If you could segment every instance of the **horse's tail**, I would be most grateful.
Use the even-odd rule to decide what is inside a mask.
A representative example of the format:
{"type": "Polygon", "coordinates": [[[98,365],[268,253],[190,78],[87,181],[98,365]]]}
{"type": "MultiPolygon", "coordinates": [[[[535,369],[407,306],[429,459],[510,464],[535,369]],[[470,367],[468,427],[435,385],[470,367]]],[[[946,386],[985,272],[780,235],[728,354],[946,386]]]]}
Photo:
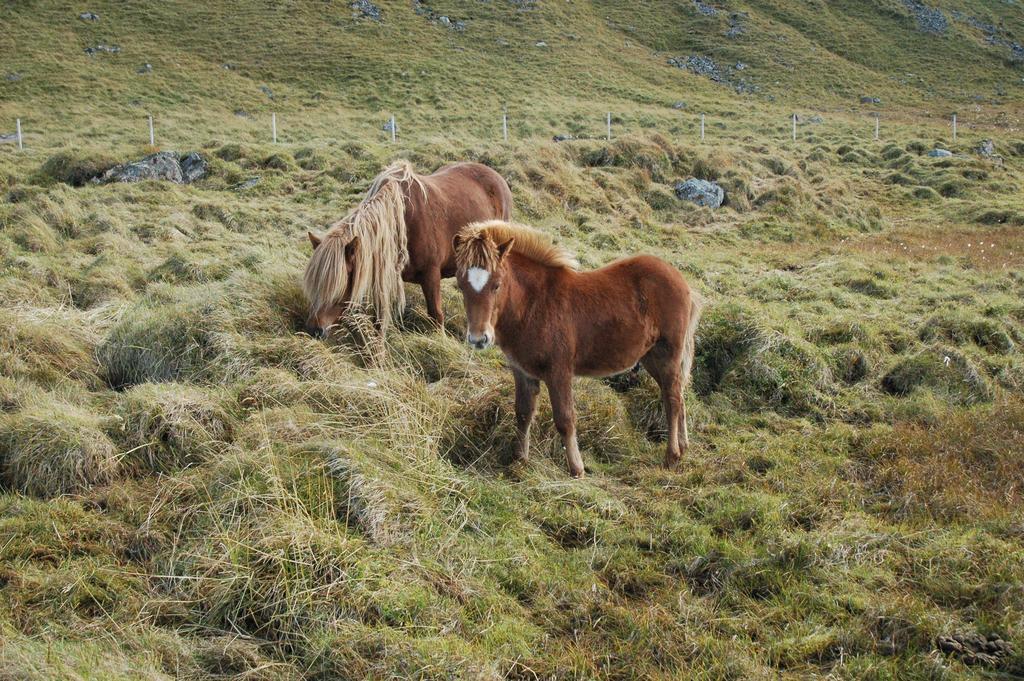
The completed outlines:
{"type": "Polygon", "coordinates": [[[691,288],[687,324],[683,340],[682,377],[683,388],[690,384],[691,373],[695,352],[695,338],[696,330],[704,304],[703,297],[695,290],[691,288]]]}

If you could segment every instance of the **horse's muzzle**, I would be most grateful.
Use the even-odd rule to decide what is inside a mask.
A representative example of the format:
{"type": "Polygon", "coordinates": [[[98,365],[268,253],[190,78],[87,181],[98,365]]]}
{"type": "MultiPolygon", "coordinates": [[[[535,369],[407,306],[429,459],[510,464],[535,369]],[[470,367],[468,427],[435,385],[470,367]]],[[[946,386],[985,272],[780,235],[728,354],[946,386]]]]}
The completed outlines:
{"type": "Polygon", "coordinates": [[[473,347],[478,350],[483,350],[489,347],[493,342],[492,334],[486,332],[481,335],[477,336],[471,333],[467,333],[467,342],[473,347]]]}

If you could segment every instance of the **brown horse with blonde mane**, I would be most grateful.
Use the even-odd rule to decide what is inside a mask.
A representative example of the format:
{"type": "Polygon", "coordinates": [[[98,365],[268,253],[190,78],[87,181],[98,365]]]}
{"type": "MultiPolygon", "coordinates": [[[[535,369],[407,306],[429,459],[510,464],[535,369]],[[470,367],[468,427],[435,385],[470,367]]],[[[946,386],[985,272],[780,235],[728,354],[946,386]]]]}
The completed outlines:
{"type": "Polygon", "coordinates": [[[593,271],[580,272],[574,258],[538,230],[497,220],[469,225],[454,238],[458,285],[462,292],[468,319],[467,342],[481,350],[496,342],[508,359],[514,376],[517,435],[516,458],[526,460],[529,454],[529,433],[542,380],[548,387],[556,428],[563,439],[570,473],[577,478],[585,472],[576,439],[572,376],[605,376],[623,372],[640,362],[659,384],[667,420],[668,438],[665,466],[674,467],[689,444],[683,390],[689,382],[694,353],[694,337],[702,306],[701,298],[677,270],[658,258],[645,255],[623,259],[593,271]]]}
{"type": "Polygon", "coordinates": [[[456,267],[452,245],[454,235],[468,223],[490,219],[509,219],[512,199],[508,183],[494,170],[478,163],[458,163],[446,166],[427,176],[417,174],[408,161],[397,161],[375,177],[363,201],[345,217],[330,227],[322,237],[308,232],[314,253],[304,273],[303,288],[310,305],[305,329],[312,335],[324,336],[350,307],[368,304],[383,331],[403,311],[405,303],[404,282],[414,282],[422,286],[429,315],[440,326],[444,321],[440,290],[441,278],[454,276],[456,267]]]}

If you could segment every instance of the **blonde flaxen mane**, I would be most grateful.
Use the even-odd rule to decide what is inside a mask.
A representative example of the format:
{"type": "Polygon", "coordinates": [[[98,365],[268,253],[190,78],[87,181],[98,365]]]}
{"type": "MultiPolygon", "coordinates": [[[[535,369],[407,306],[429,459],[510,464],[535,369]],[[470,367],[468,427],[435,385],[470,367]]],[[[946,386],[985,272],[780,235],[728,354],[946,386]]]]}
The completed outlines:
{"type": "Polygon", "coordinates": [[[391,164],[374,179],[362,202],[345,217],[331,226],[315,249],[304,274],[303,288],[313,310],[321,310],[339,303],[345,295],[350,275],[345,251],[348,244],[355,238],[359,240],[353,254],[352,286],[347,298],[354,305],[369,304],[384,329],[393,317],[399,316],[405,304],[404,287],[401,274],[409,260],[405,210],[405,188],[415,186],[426,196],[426,188],[410,163],[403,160],[391,164]]]}
{"type": "Polygon", "coordinates": [[[579,269],[579,264],[575,257],[563,247],[554,243],[547,234],[529,226],[497,220],[492,220],[469,224],[459,232],[455,253],[457,266],[460,274],[465,274],[469,268],[478,267],[492,272],[498,264],[498,253],[497,246],[514,238],[512,251],[545,266],[558,268],[579,269]]]}

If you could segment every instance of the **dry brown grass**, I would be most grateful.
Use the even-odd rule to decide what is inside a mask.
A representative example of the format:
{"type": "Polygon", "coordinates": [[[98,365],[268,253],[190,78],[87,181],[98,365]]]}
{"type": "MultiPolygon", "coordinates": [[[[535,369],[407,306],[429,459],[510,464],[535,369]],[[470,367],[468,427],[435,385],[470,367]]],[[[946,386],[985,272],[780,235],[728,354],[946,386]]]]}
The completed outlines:
{"type": "Polygon", "coordinates": [[[1024,402],[1017,398],[1006,398],[989,405],[971,410],[948,411],[937,425],[927,426],[903,423],[869,438],[865,446],[867,481],[877,494],[876,498],[887,511],[902,517],[918,517],[968,521],[1005,519],[1015,517],[1024,501],[1024,402]]]}

